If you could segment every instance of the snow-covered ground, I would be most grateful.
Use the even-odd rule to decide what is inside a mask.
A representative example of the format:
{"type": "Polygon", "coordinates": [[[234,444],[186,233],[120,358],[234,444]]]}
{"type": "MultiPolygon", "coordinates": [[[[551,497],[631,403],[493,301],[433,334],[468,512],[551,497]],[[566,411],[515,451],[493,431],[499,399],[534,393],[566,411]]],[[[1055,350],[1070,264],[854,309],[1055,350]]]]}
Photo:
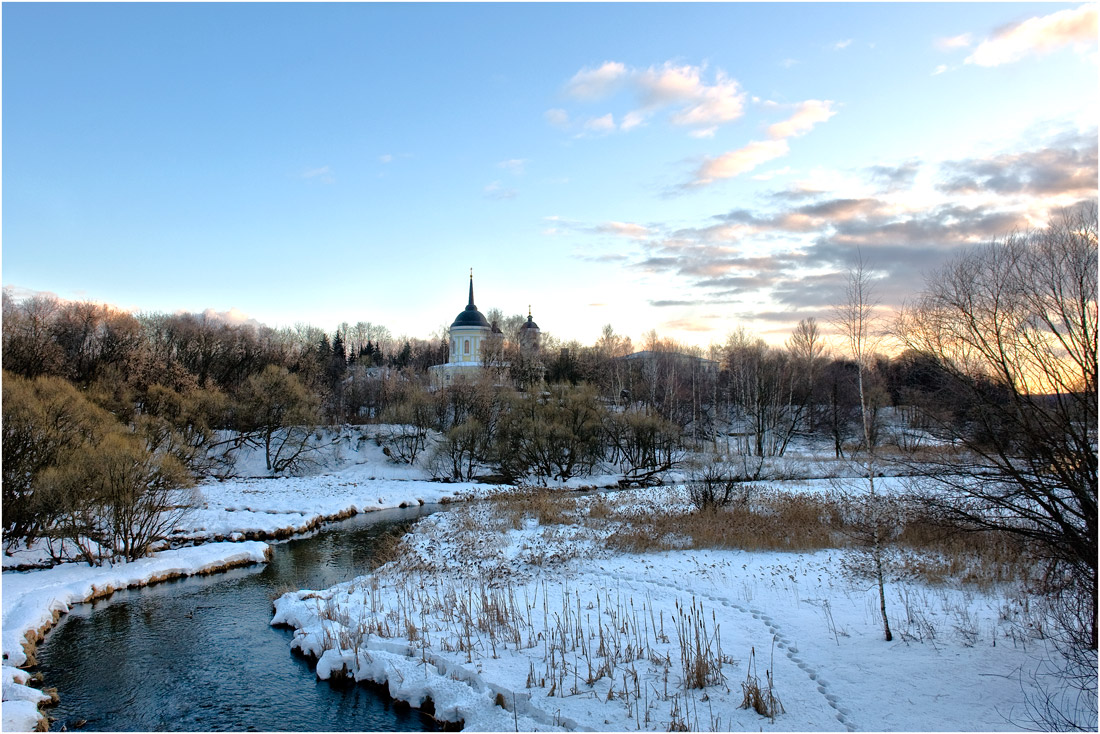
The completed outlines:
{"type": "Polygon", "coordinates": [[[203,498],[202,505],[187,516],[172,533],[172,541],[260,538],[283,538],[315,529],[323,521],[343,518],[359,513],[422,504],[454,501],[484,492],[487,486],[473,483],[442,483],[425,480],[403,479],[380,479],[373,476],[373,468],[355,466],[339,472],[309,477],[288,477],[269,479],[247,479],[208,482],[198,486],[203,498]]]}
{"type": "Polygon", "coordinates": [[[28,663],[35,645],[55,622],[75,604],[109,595],[118,589],[144,585],[182,576],[210,573],[241,565],[266,562],[269,550],[267,543],[251,541],[239,543],[215,543],[160,552],[150,557],[109,567],[92,567],[82,564],[62,564],[54,568],[20,573],[3,573],[2,625],[3,677],[3,727],[5,731],[32,731],[42,718],[37,709],[39,703],[50,700],[51,696],[27,685],[30,676],[18,667],[28,663]]]}
{"type": "MultiPolygon", "coordinates": [[[[886,729],[931,730],[1011,729],[1029,725],[1022,704],[1037,665],[1056,654],[1028,632],[1015,587],[980,591],[965,586],[893,581],[886,587],[896,640],[883,642],[874,585],[852,575],[844,551],[801,553],[690,550],[672,533],[666,551],[631,554],[612,551],[607,538],[623,528],[546,521],[523,500],[510,504],[477,503],[423,519],[407,537],[402,559],[368,576],[327,590],[301,590],[278,599],[273,623],[296,627],[295,648],[318,659],[318,676],[344,675],[386,683],[394,696],[418,705],[431,698],[437,716],[477,730],[735,728],[786,730],[886,729]],[[773,719],[739,707],[753,681],[781,703],[773,719]],[[694,675],[708,684],[698,689],[688,682],[694,675]]],[[[122,587],[262,558],[263,542],[218,542],[285,537],[311,530],[323,521],[379,509],[483,497],[508,490],[477,483],[435,483],[421,466],[393,463],[373,438],[386,427],[340,428],[322,438],[331,445],[306,476],[264,478],[262,457],[250,452],[238,457],[239,474],[252,477],[199,484],[201,505],[176,528],[171,544],[207,543],[100,570],[68,563],[46,571],[3,574],[4,729],[29,728],[38,722],[37,703],[50,696],[26,685],[24,639],[38,637],[68,606],[122,587]]],[[[575,504],[593,514],[616,508],[678,516],[688,510],[683,488],[653,488],[580,497],[575,504]]],[[[843,473],[843,464],[806,455],[771,469],[780,475],[822,477],[843,473]]],[[[836,490],[834,479],[771,482],[786,491],[818,495],[836,490]]],[[[5,567],[43,562],[41,546],[3,557],[5,567]]],[[[571,489],[614,485],[616,476],[578,478],[558,486],[571,489]]],[[[885,492],[904,489],[904,479],[885,478],[876,483],[885,492]]]]}
{"type": "MultiPolygon", "coordinates": [[[[646,730],[1010,730],[1032,727],[1023,699],[1034,684],[1029,673],[1056,655],[1045,642],[1029,634],[1015,587],[981,592],[966,585],[892,581],[886,588],[895,640],[884,642],[876,586],[849,572],[842,550],[802,553],[693,550],[624,554],[607,551],[606,532],[568,523],[540,524],[537,511],[503,510],[479,504],[422,519],[406,539],[403,557],[373,574],[329,589],[297,591],[277,599],[273,623],[295,627],[294,648],[316,659],[320,678],[342,675],[386,684],[393,696],[419,706],[430,698],[438,719],[464,722],[467,729],[492,731],[549,729],[646,730]],[[779,701],[772,718],[740,706],[753,684],[779,701]]],[[[675,491],[641,491],[634,504],[665,504],[675,491]]],[[[606,501],[597,496],[577,503],[606,501]]]]}

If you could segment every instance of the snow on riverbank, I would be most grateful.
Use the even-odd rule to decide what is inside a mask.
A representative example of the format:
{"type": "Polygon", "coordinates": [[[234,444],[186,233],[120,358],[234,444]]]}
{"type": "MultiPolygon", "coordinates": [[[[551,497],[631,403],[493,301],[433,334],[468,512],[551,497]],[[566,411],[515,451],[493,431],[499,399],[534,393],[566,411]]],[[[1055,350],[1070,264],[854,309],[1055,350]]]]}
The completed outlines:
{"type": "Polygon", "coordinates": [[[141,586],[177,577],[217,572],[231,567],[266,562],[270,550],[265,542],[250,541],[235,543],[217,543],[165,551],[134,562],[117,564],[111,567],[91,567],[81,564],[65,564],[49,569],[20,573],[4,573],[2,577],[3,727],[4,731],[33,730],[42,718],[37,709],[39,703],[50,699],[49,695],[28,686],[29,674],[17,668],[32,661],[34,647],[50,627],[75,604],[110,595],[117,589],[141,586]]]}
{"type": "Polygon", "coordinates": [[[198,487],[204,499],[203,505],[185,517],[172,534],[173,541],[257,538],[283,538],[313,530],[324,521],[342,519],[363,512],[453,501],[482,494],[491,489],[489,485],[470,483],[442,483],[420,480],[375,479],[363,469],[355,468],[338,473],[319,476],[231,480],[223,482],[207,482],[198,487]]]}
{"type": "Polygon", "coordinates": [[[392,695],[418,706],[431,698],[437,719],[463,722],[469,730],[595,729],[616,731],[686,727],[697,730],[1014,730],[1030,726],[1022,697],[1032,683],[1029,673],[1054,654],[1044,642],[1021,633],[1011,588],[982,592],[968,586],[897,581],[887,586],[895,640],[883,642],[876,588],[846,572],[841,550],[802,553],[692,550],[630,554],[609,552],[587,529],[568,524],[541,525],[534,514],[518,517],[482,506],[466,506],[421,520],[407,539],[402,559],[369,575],[325,590],[302,590],[278,598],[272,623],[296,628],[292,648],[316,660],[318,677],[345,676],[387,684],[392,695]],[[782,707],[772,719],[740,706],[753,679],[767,695],[769,682],[782,707]]]}
{"type": "MultiPolygon", "coordinates": [[[[316,476],[242,479],[204,482],[196,488],[202,498],[200,505],[183,518],[170,535],[172,545],[209,542],[274,539],[283,539],[314,530],[324,522],[343,519],[359,513],[429,504],[452,502],[485,495],[501,488],[477,483],[442,483],[424,480],[378,479],[366,467],[353,467],[340,472],[316,476]]],[[[29,548],[18,545],[4,550],[2,567],[6,570],[49,566],[53,563],[43,541],[38,541],[29,548]]]]}
{"type": "MultiPolygon", "coordinates": [[[[428,472],[418,465],[396,463],[385,456],[375,437],[384,436],[390,427],[383,425],[329,428],[321,432],[326,449],[317,455],[312,476],[260,477],[205,482],[197,487],[203,498],[201,506],[182,521],[173,534],[173,541],[202,540],[283,538],[313,530],[323,521],[342,519],[358,513],[424,504],[454,501],[485,494],[492,487],[475,483],[443,483],[432,481],[428,472]]],[[[262,452],[246,449],[237,457],[236,468],[244,476],[263,472],[262,452]]]]}

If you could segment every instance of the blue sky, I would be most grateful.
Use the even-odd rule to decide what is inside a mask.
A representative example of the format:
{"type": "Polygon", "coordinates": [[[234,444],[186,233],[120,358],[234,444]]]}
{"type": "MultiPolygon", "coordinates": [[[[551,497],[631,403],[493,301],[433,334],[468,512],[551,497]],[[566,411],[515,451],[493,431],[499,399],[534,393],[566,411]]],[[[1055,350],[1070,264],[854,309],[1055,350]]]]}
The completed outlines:
{"type": "Polygon", "coordinates": [[[859,250],[880,278],[884,306],[898,305],[920,287],[921,277],[959,247],[1045,221],[1050,210],[1097,196],[1097,5],[1046,3],[906,4],[59,4],[3,4],[3,284],[17,294],[39,290],[146,311],[214,310],[280,327],[306,321],[331,331],[340,321],[382,323],[394,333],[427,337],[464,307],[468,269],[474,267],[478,306],[520,314],[530,305],[544,331],[590,344],[605,323],[638,340],[648,331],[704,346],[741,325],[777,343],[802,316],[826,319],[843,272],[859,250]]]}

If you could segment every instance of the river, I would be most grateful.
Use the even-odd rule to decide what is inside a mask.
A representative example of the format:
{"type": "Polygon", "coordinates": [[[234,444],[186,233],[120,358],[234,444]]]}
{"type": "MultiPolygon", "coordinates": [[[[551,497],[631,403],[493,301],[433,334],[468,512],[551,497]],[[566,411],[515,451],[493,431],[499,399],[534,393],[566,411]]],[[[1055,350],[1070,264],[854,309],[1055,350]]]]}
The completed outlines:
{"type": "Polygon", "coordinates": [[[390,700],[380,689],[318,681],[310,664],[290,652],[291,631],[271,627],[272,600],[285,591],[302,588],[322,589],[363,574],[382,536],[405,528],[417,517],[438,508],[413,508],[373,512],[328,525],[309,537],[274,544],[270,563],[207,576],[188,578],[120,592],[91,604],[77,605],[40,643],[37,658],[47,686],[57,687],[62,703],[46,712],[56,719],[51,729],[129,731],[413,731],[438,729],[432,717],[390,700]]]}

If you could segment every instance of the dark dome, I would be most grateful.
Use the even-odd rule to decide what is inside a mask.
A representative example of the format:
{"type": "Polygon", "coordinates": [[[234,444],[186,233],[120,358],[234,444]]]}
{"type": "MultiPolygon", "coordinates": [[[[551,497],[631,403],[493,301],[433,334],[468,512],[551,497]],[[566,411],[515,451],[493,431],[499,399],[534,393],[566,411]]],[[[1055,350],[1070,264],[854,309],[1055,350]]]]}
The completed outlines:
{"type": "Polygon", "coordinates": [[[491,327],[485,316],[478,310],[474,302],[472,271],[471,271],[469,289],[469,297],[468,304],[464,310],[456,318],[451,327],[479,327],[490,329],[491,327]]]}
{"type": "Polygon", "coordinates": [[[454,327],[478,327],[491,328],[489,323],[484,315],[475,306],[470,305],[462,312],[455,319],[451,326],[454,327]]]}
{"type": "Polygon", "coordinates": [[[538,326],[532,319],[531,315],[529,315],[527,320],[521,327],[521,329],[526,330],[530,329],[539,330],[538,326]]]}

